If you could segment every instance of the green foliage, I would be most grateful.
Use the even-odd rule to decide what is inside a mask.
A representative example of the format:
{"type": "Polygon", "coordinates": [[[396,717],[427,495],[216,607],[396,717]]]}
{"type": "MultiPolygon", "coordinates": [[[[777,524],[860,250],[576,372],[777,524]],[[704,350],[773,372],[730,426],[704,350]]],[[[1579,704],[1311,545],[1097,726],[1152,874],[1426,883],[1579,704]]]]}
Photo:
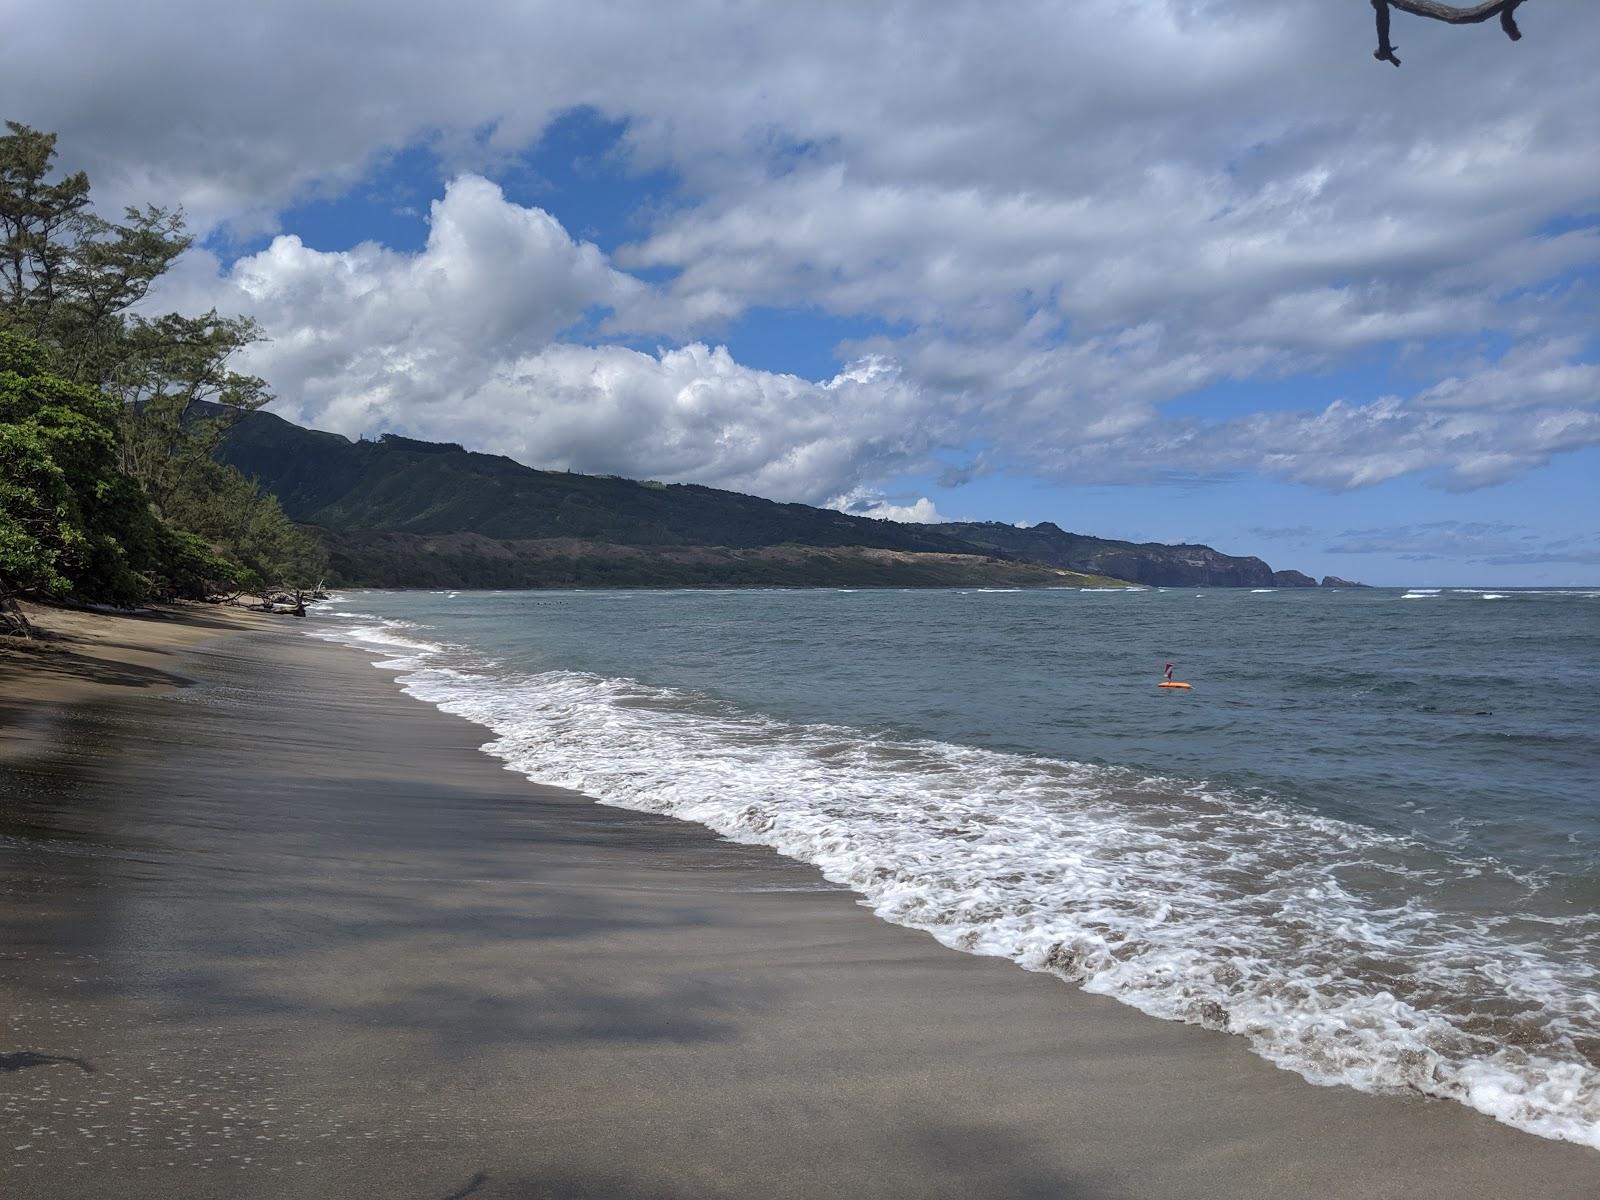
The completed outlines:
{"type": "Polygon", "coordinates": [[[257,338],[254,322],[243,318],[225,318],[212,311],[194,319],[170,314],[154,320],[129,321],[121,342],[122,355],[102,385],[120,400],[122,469],[139,481],[160,510],[165,511],[169,500],[194,462],[209,459],[223,430],[235,419],[271,399],[262,379],[233,372],[226,366],[231,356],[257,338]]]}
{"type": "Polygon", "coordinates": [[[36,342],[0,331],[0,590],[132,605],[151,598],[200,598],[227,589],[283,583],[305,585],[316,582],[326,568],[322,546],[290,523],[275,500],[233,469],[202,455],[170,491],[168,520],[162,521],[137,483],[120,470],[115,426],[120,406],[108,396],[40,369],[45,357],[36,342]]]}
{"type": "Polygon", "coordinates": [[[158,586],[163,595],[184,598],[205,598],[219,592],[252,586],[256,582],[241,564],[216,552],[203,537],[181,530],[169,528],[161,557],[161,578],[158,586]]]}
{"type": "Polygon", "coordinates": [[[51,183],[56,137],[7,121],[8,134],[0,137],[0,327],[29,335],[50,348],[56,373],[107,392],[121,403],[123,466],[161,503],[160,489],[170,485],[167,459],[186,436],[186,427],[195,405],[208,402],[234,415],[255,409],[270,398],[261,379],[230,370],[230,358],[259,337],[254,321],[209,312],[194,318],[172,313],[150,318],[134,310],[153,284],[190,245],[181,212],[155,207],[126,210],[123,223],[110,222],[92,213],[89,180],[81,171],[51,183]]]}
{"type": "Polygon", "coordinates": [[[148,570],[158,563],[164,533],[138,488],[118,471],[115,428],[116,404],[99,393],[42,370],[44,356],[35,342],[0,330],[0,500],[0,535],[6,548],[0,560],[0,586],[9,591],[33,590],[53,595],[78,594],[91,599],[126,604],[138,603],[149,590],[148,570]]]}
{"type": "Polygon", "coordinates": [[[20,590],[65,591],[71,584],[61,572],[62,558],[81,545],[81,533],[72,522],[73,497],[63,472],[50,455],[48,446],[37,430],[20,425],[0,424],[0,555],[0,598],[20,590]]]}
{"type": "Polygon", "coordinates": [[[198,596],[240,586],[315,584],[326,562],[319,543],[290,524],[275,500],[212,456],[226,424],[270,399],[263,380],[231,370],[231,357],[258,337],[253,321],[218,314],[145,316],[134,308],[189,244],[181,213],[154,207],[127,210],[120,224],[92,213],[88,178],[80,172],[51,181],[56,137],[10,121],[0,141],[0,338],[4,338],[0,414],[6,454],[0,462],[0,572],[6,588],[132,604],[152,596],[198,596]]]}
{"type": "Polygon", "coordinates": [[[75,381],[104,385],[126,357],[127,331],[144,323],[127,315],[189,244],[180,214],[160,208],[127,209],[123,223],[110,222],[92,213],[89,179],[80,171],[50,182],[56,137],[7,121],[8,134],[0,137],[0,325],[54,348],[56,371],[75,381]]]}
{"type": "Polygon", "coordinates": [[[236,566],[239,585],[255,588],[275,584],[310,587],[323,578],[327,570],[326,554],[320,543],[289,521],[277,500],[233,468],[207,457],[192,460],[167,496],[165,512],[169,520],[214,546],[225,547],[236,566]]]}

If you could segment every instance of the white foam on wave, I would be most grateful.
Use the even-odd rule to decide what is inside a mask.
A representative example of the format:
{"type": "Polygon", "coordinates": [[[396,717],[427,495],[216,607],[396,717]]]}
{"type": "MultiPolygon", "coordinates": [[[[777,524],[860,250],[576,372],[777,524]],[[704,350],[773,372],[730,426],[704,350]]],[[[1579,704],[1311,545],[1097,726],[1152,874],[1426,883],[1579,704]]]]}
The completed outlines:
{"type": "Polygon", "coordinates": [[[1277,589],[1269,588],[1258,588],[1256,589],[1251,589],[1251,594],[1268,594],[1273,592],[1277,589]]]}
{"type": "MultiPolygon", "coordinates": [[[[377,665],[401,669],[419,667],[433,656],[446,650],[443,644],[406,636],[396,631],[419,628],[415,623],[381,618],[368,618],[376,623],[313,629],[307,631],[310,636],[324,640],[337,641],[363,649],[383,652],[385,656],[377,665]],[[403,651],[397,655],[390,652],[395,650],[403,651]]],[[[332,617],[367,618],[367,614],[333,612],[325,614],[332,617]]]]}
{"type": "Polygon", "coordinates": [[[408,693],[487,727],[496,737],[483,748],[532,780],[579,790],[607,804],[695,821],[733,840],[761,844],[818,867],[828,881],[854,890],[884,920],[927,931],[947,946],[1058,974],[1155,1016],[1229,1029],[1269,1060],[1315,1081],[1375,1090],[1409,1089],[1456,1100],[1524,1130],[1600,1148],[1600,1072],[1572,1048],[1574,1040],[1600,1036],[1596,973],[1532,943],[1497,934],[1491,922],[1434,909],[1422,897],[1449,880],[1403,839],[1271,802],[1120,770],[928,741],[897,741],[842,727],[783,723],[689,694],[574,671],[497,677],[453,666],[440,644],[406,636],[387,622],[317,632],[382,654],[408,693]],[[1486,1036],[1477,999],[1486,997],[1540,1036],[1513,1044],[1486,1036]],[[1376,877],[1400,903],[1374,904],[1363,890],[1376,877]],[[1437,997],[1466,997],[1452,1008],[1437,997]]]}
{"type": "Polygon", "coordinates": [[[1535,589],[1518,589],[1518,596],[1553,596],[1575,598],[1600,598],[1600,591],[1587,590],[1575,587],[1569,588],[1535,589]]]}

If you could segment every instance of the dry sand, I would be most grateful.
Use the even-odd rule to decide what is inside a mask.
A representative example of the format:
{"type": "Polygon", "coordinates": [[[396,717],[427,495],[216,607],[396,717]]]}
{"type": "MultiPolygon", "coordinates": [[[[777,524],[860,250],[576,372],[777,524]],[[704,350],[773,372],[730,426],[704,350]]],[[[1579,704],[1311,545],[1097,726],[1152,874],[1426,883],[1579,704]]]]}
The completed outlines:
{"type": "Polygon", "coordinates": [[[292,620],[200,616],[190,621],[86,623],[71,651],[82,670],[0,669],[0,964],[0,1195],[22,1197],[1001,1197],[1405,1197],[1592,1197],[1600,1195],[1600,1154],[1518,1133],[1452,1104],[1316,1088],[1251,1056],[1237,1038],[1156,1021],[1047,977],[944,949],[922,934],[882,924],[807,867],[670,820],[625,812],[525,782],[476,750],[485,733],[407,698],[356,653],[298,636],[292,620]]]}
{"type": "Polygon", "coordinates": [[[0,728],[12,727],[30,711],[72,700],[113,697],[128,690],[159,691],[188,683],[177,670],[182,651],[230,632],[271,627],[286,618],[220,605],[185,604],[164,606],[136,614],[77,611],[24,603],[21,607],[39,635],[33,639],[0,636],[0,728]]]}

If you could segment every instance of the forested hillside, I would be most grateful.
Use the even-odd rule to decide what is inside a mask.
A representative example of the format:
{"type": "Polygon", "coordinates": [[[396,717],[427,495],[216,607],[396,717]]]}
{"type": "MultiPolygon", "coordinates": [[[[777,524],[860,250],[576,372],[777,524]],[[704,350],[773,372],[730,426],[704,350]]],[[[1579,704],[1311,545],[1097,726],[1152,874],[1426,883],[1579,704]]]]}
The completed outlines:
{"type": "Polygon", "coordinates": [[[1013,560],[920,526],[866,518],[695,485],[668,484],[532,469],[507,458],[395,436],[364,442],[302,428],[269,414],[255,412],[234,424],[218,448],[220,457],[274,493],[292,518],[317,528],[331,555],[332,579],[352,585],[519,587],[566,586],[1090,586],[1117,583],[1069,570],[1013,560]]]}
{"type": "Polygon", "coordinates": [[[291,518],[317,528],[330,553],[334,580],[378,586],[700,586],[769,585],[926,586],[1090,584],[1131,581],[1157,586],[1314,586],[1316,582],[1295,572],[1275,572],[1259,558],[1224,555],[1210,547],[1119,542],[1065,532],[1049,522],[1026,529],[994,522],[921,525],[879,520],[706,487],[533,469],[508,458],[392,435],[365,442],[300,427],[258,411],[234,423],[219,446],[220,457],[273,492],[291,518]]]}
{"type": "Polygon", "coordinates": [[[357,441],[296,426],[269,413],[254,413],[229,430],[220,451],[223,460],[263,482],[294,520],[338,530],[381,530],[433,535],[467,531],[493,538],[578,538],[625,545],[708,545],[751,547],[790,543],[825,546],[858,545],[900,550],[972,553],[970,545],[924,527],[861,517],[696,485],[643,482],[616,477],[531,469],[506,457],[465,451],[460,446],[387,435],[375,441],[357,441]]]}

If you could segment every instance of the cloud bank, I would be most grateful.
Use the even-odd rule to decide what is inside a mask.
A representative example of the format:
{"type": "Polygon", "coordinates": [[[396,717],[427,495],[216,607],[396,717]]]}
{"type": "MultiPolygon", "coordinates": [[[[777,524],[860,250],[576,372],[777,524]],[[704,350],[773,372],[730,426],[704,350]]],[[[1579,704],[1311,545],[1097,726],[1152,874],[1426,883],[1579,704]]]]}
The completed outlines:
{"type": "Polygon", "coordinates": [[[1337,492],[1415,474],[1456,490],[1497,484],[1600,440],[1600,381],[1593,338],[1600,147],[1597,23],[1586,5],[1543,5],[1526,15],[1524,42],[1410,21],[1403,72],[1374,66],[1369,7],[1321,0],[1086,0],[1082,4],[682,5],[278,4],[265,15],[158,0],[136,8],[91,0],[48,9],[18,29],[0,99],[7,114],[56,131],[107,200],[181,199],[200,228],[240,234],[273,229],[285,204],[346,189],[405,146],[430,145],[452,180],[432,207],[427,246],[413,255],[372,243],[329,254],[286,236],[233,263],[196,254],[166,296],[255,315],[273,340],[250,353],[289,417],[351,433],[391,429],[497,449],[532,463],[713,483],[796,500],[855,502],[899,473],[1013,471],[1060,484],[1274,476],[1337,492]],[[621,123],[621,160],[676,181],[671,202],[646,215],[637,238],[604,252],[491,182],[561,114],[579,106],[621,123]],[[843,370],[816,380],[744,366],[719,345],[728,323],[756,310],[862,319],[887,331],[842,348],[843,370]],[[1375,357],[1406,364],[1404,384],[1313,406],[1295,402],[1295,380],[1375,357]],[[1252,410],[1204,419],[1176,415],[1174,400],[1241,381],[1280,391],[1252,410]]]}
{"type": "Polygon", "coordinates": [[[1326,549],[1326,553],[1358,555],[1375,554],[1391,555],[1409,561],[1451,560],[1502,566],[1541,564],[1600,564],[1600,533],[1550,538],[1522,525],[1503,522],[1476,522],[1444,521],[1348,530],[1326,549]]]}

